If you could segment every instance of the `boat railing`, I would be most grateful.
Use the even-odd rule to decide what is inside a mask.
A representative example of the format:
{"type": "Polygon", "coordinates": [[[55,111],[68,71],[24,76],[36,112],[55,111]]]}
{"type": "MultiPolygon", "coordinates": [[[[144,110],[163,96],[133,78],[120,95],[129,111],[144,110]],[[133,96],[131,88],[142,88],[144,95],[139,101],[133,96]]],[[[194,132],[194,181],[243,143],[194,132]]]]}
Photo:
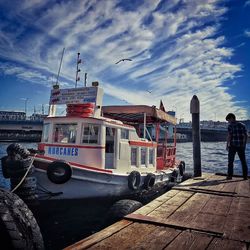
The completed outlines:
{"type": "Polygon", "coordinates": [[[161,169],[169,167],[171,167],[174,165],[176,158],[176,146],[168,146],[164,143],[159,144],[158,142],[157,149],[157,169],[161,169]]]}

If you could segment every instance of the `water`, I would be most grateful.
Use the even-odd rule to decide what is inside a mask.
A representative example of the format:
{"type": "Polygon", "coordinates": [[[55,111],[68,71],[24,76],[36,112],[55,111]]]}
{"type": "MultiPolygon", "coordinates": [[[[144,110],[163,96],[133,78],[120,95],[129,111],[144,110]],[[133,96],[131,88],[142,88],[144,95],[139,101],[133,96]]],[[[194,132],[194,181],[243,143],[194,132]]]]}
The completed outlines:
{"type": "MultiPolygon", "coordinates": [[[[110,225],[105,220],[105,214],[107,214],[112,203],[105,201],[98,200],[92,201],[84,201],[84,204],[78,204],[76,200],[75,204],[71,202],[68,204],[63,202],[59,204],[40,204],[40,206],[32,209],[32,211],[38,223],[43,236],[46,249],[51,250],[62,249],[110,225]]],[[[214,173],[219,172],[227,173],[227,151],[225,150],[226,144],[225,142],[202,142],[201,145],[202,171],[214,173]]],[[[177,158],[186,162],[186,170],[189,172],[193,172],[192,147],[192,143],[179,143],[177,146],[177,158]]],[[[9,189],[9,181],[2,176],[2,169],[0,165],[0,187],[9,189]]],[[[6,143],[0,143],[0,158],[6,155],[6,149],[11,142],[6,143]]],[[[241,174],[241,163],[236,155],[234,174],[241,174]]],[[[248,166],[250,166],[250,144],[248,144],[246,151],[248,166]]],[[[37,143],[21,143],[27,148],[37,148],[37,143]]]]}
{"type": "MultiPolygon", "coordinates": [[[[201,160],[202,172],[216,173],[220,172],[221,173],[227,173],[228,157],[228,153],[226,150],[226,142],[201,142],[201,160]]],[[[186,162],[186,170],[193,173],[193,147],[192,142],[188,143],[181,143],[177,144],[177,158],[186,162]]],[[[236,153],[234,164],[234,174],[242,175],[242,170],[240,161],[236,153]]],[[[250,143],[248,143],[246,149],[246,159],[249,168],[250,166],[250,143]]]]}
{"type": "MultiPolygon", "coordinates": [[[[227,159],[226,142],[201,142],[201,155],[202,171],[204,172],[215,173],[220,172],[227,173],[227,159]]],[[[180,160],[185,161],[186,165],[186,172],[193,172],[193,160],[192,156],[193,152],[192,143],[188,142],[186,143],[177,143],[177,158],[180,160]]],[[[241,164],[237,155],[236,154],[234,169],[234,174],[242,174],[241,164]]],[[[6,143],[0,142],[0,158],[6,154],[6,149],[11,142],[4,142],[6,143]]],[[[2,169],[0,166],[0,187],[9,188],[9,181],[2,177],[2,169]]],[[[249,168],[250,166],[250,143],[248,143],[246,149],[246,157],[249,168]]],[[[37,148],[37,143],[21,143],[27,148],[37,148]]]]}

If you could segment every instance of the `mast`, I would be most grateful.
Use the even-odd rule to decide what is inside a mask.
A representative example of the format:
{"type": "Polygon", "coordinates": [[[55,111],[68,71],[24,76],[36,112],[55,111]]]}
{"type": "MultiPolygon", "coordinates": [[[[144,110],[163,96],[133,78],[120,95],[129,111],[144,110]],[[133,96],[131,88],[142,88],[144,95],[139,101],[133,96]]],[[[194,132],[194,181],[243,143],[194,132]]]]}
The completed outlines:
{"type": "Polygon", "coordinates": [[[80,76],[79,78],[78,73],[82,70],[79,69],[79,65],[81,62],[80,55],[79,51],[78,53],[77,56],[78,54],[77,59],[77,65],[76,74],[76,78],[75,89],[77,86],[77,82],[80,81],[80,76]]]}
{"type": "Polygon", "coordinates": [[[58,72],[56,82],[55,86],[56,85],[58,85],[58,81],[61,68],[63,58],[65,49],[64,47],[63,50],[61,58],[58,72]]]}

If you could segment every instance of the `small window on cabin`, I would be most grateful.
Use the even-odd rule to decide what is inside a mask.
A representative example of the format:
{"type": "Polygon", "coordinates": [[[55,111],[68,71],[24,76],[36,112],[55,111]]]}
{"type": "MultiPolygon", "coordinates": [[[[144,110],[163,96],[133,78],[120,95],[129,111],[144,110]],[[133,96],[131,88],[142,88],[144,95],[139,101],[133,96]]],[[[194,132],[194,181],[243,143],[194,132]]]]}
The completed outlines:
{"type": "Polygon", "coordinates": [[[98,142],[99,132],[99,125],[88,124],[84,124],[83,128],[82,143],[95,144],[99,143],[98,142]]]}
{"type": "Polygon", "coordinates": [[[137,148],[131,148],[131,164],[132,166],[136,166],[137,164],[137,148]]]}
{"type": "Polygon", "coordinates": [[[43,125],[42,140],[44,142],[48,142],[49,136],[50,124],[45,124],[43,125]]]}
{"type": "Polygon", "coordinates": [[[149,149],[149,164],[153,164],[154,156],[154,149],[149,149]]]}
{"type": "Polygon", "coordinates": [[[129,130],[127,129],[123,129],[122,127],[121,132],[121,139],[129,139],[129,130]]]}
{"type": "Polygon", "coordinates": [[[141,148],[141,165],[145,165],[146,163],[146,148],[141,148]]]}
{"type": "Polygon", "coordinates": [[[69,124],[55,124],[54,128],[53,139],[54,142],[65,143],[74,143],[76,142],[77,128],[77,124],[73,123],[69,124]]]}

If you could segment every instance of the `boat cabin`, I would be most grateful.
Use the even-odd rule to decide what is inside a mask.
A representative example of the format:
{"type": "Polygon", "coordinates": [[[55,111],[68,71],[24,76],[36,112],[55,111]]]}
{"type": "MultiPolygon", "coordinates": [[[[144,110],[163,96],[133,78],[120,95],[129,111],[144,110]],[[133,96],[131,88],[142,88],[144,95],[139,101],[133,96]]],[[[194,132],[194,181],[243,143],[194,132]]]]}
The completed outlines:
{"type": "Polygon", "coordinates": [[[49,116],[44,121],[42,139],[38,149],[44,151],[43,157],[48,160],[55,159],[63,160],[75,166],[104,170],[110,170],[121,174],[130,172],[134,170],[141,172],[154,172],[158,169],[162,169],[173,166],[175,162],[176,143],[175,141],[169,146],[167,146],[166,140],[159,141],[161,128],[167,133],[167,128],[166,124],[176,124],[176,119],[165,112],[156,108],[143,105],[123,106],[106,106],[102,107],[102,99],[103,91],[98,85],[89,87],[69,89],[55,89],[51,90],[50,109],[49,116]],[[56,115],[56,105],[61,104],[66,105],[67,112],[65,116],[56,115]]]}

